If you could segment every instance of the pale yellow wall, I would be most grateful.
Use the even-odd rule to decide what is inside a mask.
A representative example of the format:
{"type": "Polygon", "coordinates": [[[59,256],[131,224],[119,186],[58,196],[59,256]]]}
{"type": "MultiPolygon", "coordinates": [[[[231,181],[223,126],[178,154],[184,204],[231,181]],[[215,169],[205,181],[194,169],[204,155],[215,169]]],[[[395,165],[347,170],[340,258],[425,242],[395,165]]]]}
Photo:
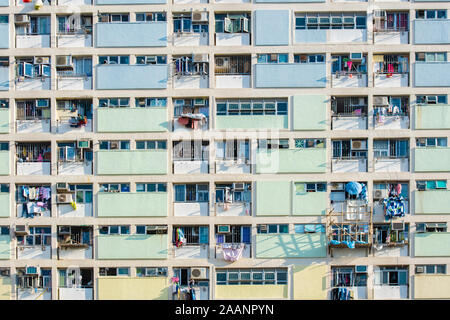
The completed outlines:
{"type": "Polygon", "coordinates": [[[288,297],[287,285],[216,285],[215,290],[215,299],[229,299],[231,300],[236,299],[283,299],[288,297]]]}
{"type": "Polygon", "coordinates": [[[293,299],[303,300],[314,299],[316,300],[321,299],[327,299],[326,281],[327,271],[327,265],[310,265],[306,266],[293,266],[293,299]]]}
{"type": "Polygon", "coordinates": [[[98,278],[98,299],[101,300],[169,300],[169,283],[168,278],[162,277],[134,278],[106,278],[98,278]]]}
{"type": "Polygon", "coordinates": [[[414,299],[450,299],[450,275],[414,275],[414,299]]]}
{"type": "Polygon", "coordinates": [[[0,280],[0,300],[10,300],[11,298],[11,279],[8,277],[1,277],[0,280]]]}

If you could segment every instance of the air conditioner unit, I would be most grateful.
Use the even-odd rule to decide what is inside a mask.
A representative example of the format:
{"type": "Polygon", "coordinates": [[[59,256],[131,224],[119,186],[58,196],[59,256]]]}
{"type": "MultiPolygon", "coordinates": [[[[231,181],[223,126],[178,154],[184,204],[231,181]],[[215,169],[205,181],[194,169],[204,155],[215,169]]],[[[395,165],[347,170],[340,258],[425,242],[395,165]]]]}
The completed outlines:
{"type": "Polygon", "coordinates": [[[206,273],[206,268],[191,268],[191,278],[194,279],[206,279],[207,277],[206,273]]]}
{"type": "Polygon", "coordinates": [[[39,275],[40,271],[40,267],[36,266],[26,266],[25,270],[25,274],[28,275],[39,275]]]}
{"type": "Polygon", "coordinates": [[[267,232],[268,228],[268,225],[260,225],[259,228],[259,230],[263,232],[267,232]]]}
{"type": "Polygon", "coordinates": [[[231,228],[230,225],[218,225],[218,229],[217,229],[219,234],[228,233],[230,233],[231,228]]]}
{"type": "Polygon", "coordinates": [[[110,144],[110,149],[112,150],[119,149],[119,141],[111,141],[110,144]]]}
{"type": "Polygon", "coordinates": [[[233,190],[236,191],[243,191],[244,189],[244,185],[246,184],[242,183],[233,183],[233,190]]]}
{"type": "Polygon", "coordinates": [[[33,62],[35,64],[50,64],[50,57],[34,57],[33,62]]]}
{"type": "Polygon", "coordinates": [[[206,104],[206,99],[202,98],[197,98],[199,99],[194,99],[194,106],[205,106],[206,104]]]}
{"type": "Polygon", "coordinates": [[[437,99],[436,96],[426,96],[425,99],[426,103],[429,104],[435,104],[437,103],[437,99]]]}
{"type": "Polygon", "coordinates": [[[64,182],[60,183],[57,183],[56,186],[56,190],[59,191],[69,191],[69,188],[68,183],[64,182]]]}
{"type": "Polygon", "coordinates": [[[146,60],[146,64],[156,64],[157,62],[157,57],[155,56],[147,56],[146,60]]]}
{"type": "Polygon", "coordinates": [[[331,184],[331,190],[339,191],[344,190],[344,183],[338,183],[334,182],[332,183],[331,184]]]}
{"type": "Polygon", "coordinates": [[[18,24],[26,24],[30,23],[30,20],[28,15],[24,14],[18,14],[16,15],[15,16],[15,23],[18,24]]]}
{"type": "Polygon", "coordinates": [[[71,230],[70,226],[58,226],[58,234],[60,235],[71,234],[71,230]]]}
{"type": "Polygon", "coordinates": [[[416,274],[424,273],[425,271],[425,267],[423,266],[416,266],[415,271],[416,274]]]}
{"type": "Polygon", "coordinates": [[[89,140],[78,140],[77,143],[77,148],[90,148],[91,144],[89,140]]]}
{"type": "Polygon", "coordinates": [[[159,225],[161,226],[155,226],[155,231],[160,234],[165,233],[167,233],[168,227],[163,225],[159,225]]]}
{"type": "Polygon", "coordinates": [[[386,11],[384,10],[374,10],[374,17],[377,18],[385,18],[386,16],[386,11]]]}
{"type": "Polygon", "coordinates": [[[57,194],[57,203],[71,203],[73,201],[72,198],[72,194],[70,193],[65,193],[61,194],[57,194]]]}
{"type": "Polygon", "coordinates": [[[0,270],[0,275],[3,276],[10,276],[10,269],[2,269],[4,270],[0,270]]]}
{"type": "Polygon", "coordinates": [[[208,56],[208,54],[193,54],[192,56],[193,62],[207,62],[209,61],[208,56]]]}
{"type": "Polygon", "coordinates": [[[216,67],[219,67],[228,68],[229,64],[229,58],[227,57],[217,57],[215,60],[216,67]]]}
{"type": "Polygon", "coordinates": [[[391,230],[395,230],[402,231],[404,230],[404,222],[392,222],[391,226],[391,230]]]}
{"type": "Polygon", "coordinates": [[[56,68],[61,69],[73,69],[73,65],[72,56],[68,55],[64,55],[66,56],[56,56],[56,68]]]}
{"type": "Polygon", "coordinates": [[[387,198],[388,196],[388,190],[386,189],[381,189],[379,190],[374,190],[373,193],[373,198],[378,199],[387,198]]]}
{"type": "Polygon", "coordinates": [[[362,61],[363,57],[363,53],[357,52],[359,53],[350,53],[350,60],[357,61],[362,61]]]}
{"type": "Polygon", "coordinates": [[[366,146],[365,141],[359,140],[352,140],[352,150],[362,150],[366,149],[366,146]]]}
{"type": "Polygon", "coordinates": [[[100,22],[107,22],[105,23],[109,22],[109,15],[105,14],[101,15],[100,16],[100,22]]]}
{"type": "Polygon", "coordinates": [[[416,187],[417,185],[417,189],[420,191],[422,191],[426,190],[426,183],[424,182],[417,182],[416,187]]]}
{"type": "Polygon", "coordinates": [[[16,236],[27,235],[29,234],[29,229],[27,225],[16,225],[15,230],[15,234],[16,236]]]}
{"type": "Polygon", "coordinates": [[[144,98],[138,98],[138,105],[141,106],[145,106],[146,104],[146,99],[144,98]]]}
{"type": "Polygon", "coordinates": [[[194,11],[192,14],[192,22],[207,22],[208,20],[208,12],[204,12],[194,11]]]}
{"type": "Polygon", "coordinates": [[[389,105],[388,97],[386,96],[374,96],[373,99],[373,104],[377,106],[385,106],[389,105]]]}
{"type": "Polygon", "coordinates": [[[49,106],[49,99],[37,99],[36,102],[36,108],[48,108],[49,106]]]}

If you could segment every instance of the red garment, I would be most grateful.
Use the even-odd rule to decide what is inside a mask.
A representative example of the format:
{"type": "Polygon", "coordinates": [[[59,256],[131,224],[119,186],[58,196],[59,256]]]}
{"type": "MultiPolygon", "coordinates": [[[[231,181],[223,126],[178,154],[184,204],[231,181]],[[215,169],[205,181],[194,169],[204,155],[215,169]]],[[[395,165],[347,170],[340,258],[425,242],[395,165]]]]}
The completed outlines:
{"type": "Polygon", "coordinates": [[[178,123],[182,125],[187,125],[189,123],[189,119],[187,118],[182,117],[178,118],[178,123]]]}

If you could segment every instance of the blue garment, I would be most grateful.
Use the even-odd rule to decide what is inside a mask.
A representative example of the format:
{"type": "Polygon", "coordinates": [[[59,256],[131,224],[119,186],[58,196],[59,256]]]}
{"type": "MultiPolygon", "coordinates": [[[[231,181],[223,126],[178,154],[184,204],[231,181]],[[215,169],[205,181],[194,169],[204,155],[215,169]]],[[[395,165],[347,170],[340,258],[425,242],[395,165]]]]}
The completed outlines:
{"type": "Polygon", "coordinates": [[[360,183],[356,182],[348,182],[345,187],[345,191],[349,194],[352,195],[356,195],[360,194],[362,190],[362,186],[360,183]]]}
{"type": "Polygon", "coordinates": [[[385,216],[386,220],[388,220],[394,217],[403,217],[405,214],[405,205],[404,200],[402,196],[392,196],[384,199],[383,202],[385,210],[385,216]]]}

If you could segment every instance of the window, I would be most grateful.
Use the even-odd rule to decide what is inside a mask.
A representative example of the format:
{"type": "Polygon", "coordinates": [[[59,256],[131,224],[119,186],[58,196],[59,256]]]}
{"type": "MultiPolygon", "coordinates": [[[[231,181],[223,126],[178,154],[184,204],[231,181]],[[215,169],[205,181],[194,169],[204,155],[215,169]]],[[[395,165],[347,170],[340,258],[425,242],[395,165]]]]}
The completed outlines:
{"type": "Polygon", "coordinates": [[[294,228],[295,233],[325,233],[325,225],[321,224],[296,224],[295,223],[294,228]]]}
{"type": "Polygon", "coordinates": [[[99,56],[99,64],[123,64],[128,65],[129,63],[129,55],[124,55],[122,56],[99,56]]]}
{"type": "Polygon", "coordinates": [[[136,192],[167,192],[167,184],[165,183],[136,183],[136,192]]]}
{"type": "Polygon", "coordinates": [[[9,19],[8,15],[1,15],[0,18],[0,23],[9,23],[9,19]]]}
{"type": "Polygon", "coordinates": [[[57,16],[58,25],[57,34],[81,34],[85,33],[89,34],[92,33],[92,16],[82,16],[78,17],[70,16],[57,16]]]}
{"type": "MultiPolygon", "coordinates": [[[[359,287],[360,286],[364,287],[367,286],[367,271],[361,272],[357,272],[355,267],[332,267],[332,287],[351,287],[355,286],[359,287]]],[[[362,267],[361,265],[357,267],[362,267]]]]}
{"type": "Polygon", "coordinates": [[[208,184],[175,184],[174,187],[175,198],[175,202],[209,202],[209,189],[208,184]]]}
{"type": "Polygon", "coordinates": [[[90,57],[73,57],[72,61],[73,63],[73,69],[68,71],[66,67],[61,67],[57,66],[57,71],[58,77],[91,77],[92,75],[92,58],[90,57]]]}
{"type": "Polygon", "coordinates": [[[325,55],[323,54],[294,54],[294,63],[324,63],[325,61],[325,55]]]}
{"type": "MultiPolygon", "coordinates": [[[[398,196],[398,190],[401,189],[399,195],[403,197],[404,199],[408,199],[409,197],[409,184],[407,183],[398,182],[394,182],[390,182],[382,183],[378,182],[374,182],[373,186],[374,190],[386,190],[388,196],[398,196]],[[399,184],[401,188],[398,187],[399,184]]],[[[383,199],[383,197],[379,198],[374,195],[374,199],[383,199]]]]}
{"type": "Polygon", "coordinates": [[[84,244],[85,245],[92,246],[92,227],[76,226],[58,226],[58,243],[60,247],[64,247],[68,245],[80,245],[84,244]]]}
{"type": "Polygon", "coordinates": [[[268,224],[266,225],[257,225],[257,233],[260,234],[279,234],[284,233],[282,234],[289,233],[289,228],[288,224],[268,224]]]}
{"type": "Polygon", "coordinates": [[[9,142],[0,142],[0,151],[8,151],[9,149],[9,142]]]}
{"type": "Polygon", "coordinates": [[[122,184],[116,183],[110,183],[108,184],[100,184],[99,192],[130,192],[130,184],[128,183],[120,183],[122,184]]]}
{"type": "Polygon", "coordinates": [[[356,158],[363,159],[367,157],[367,140],[332,140],[333,146],[333,159],[351,159],[356,158]]]}
{"type": "Polygon", "coordinates": [[[326,192],[327,188],[327,186],[326,182],[295,182],[295,186],[296,194],[299,195],[309,192],[326,192]]]}
{"type": "Polygon", "coordinates": [[[251,183],[232,183],[230,184],[216,184],[216,203],[251,203],[251,183]]]}
{"type": "Polygon", "coordinates": [[[429,180],[427,181],[416,181],[416,186],[418,190],[418,191],[422,191],[438,189],[447,189],[447,180],[429,180]]]}
{"type": "Polygon", "coordinates": [[[388,74],[389,75],[394,74],[408,73],[409,67],[409,57],[406,55],[395,55],[389,54],[391,55],[373,55],[374,65],[374,73],[388,74]]]}
{"type": "Polygon", "coordinates": [[[51,148],[49,143],[16,143],[16,150],[17,162],[50,162],[51,158],[51,148]]]}
{"type": "Polygon", "coordinates": [[[99,233],[103,235],[123,235],[130,234],[130,227],[125,225],[113,225],[111,226],[100,226],[99,229],[99,233]]]}
{"type": "Polygon", "coordinates": [[[387,12],[384,16],[379,17],[375,17],[374,22],[374,32],[397,31],[408,31],[409,27],[409,14],[406,12],[387,12]]]}
{"type": "Polygon", "coordinates": [[[173,229],[173,243],[175,244],[176,239],[176,235],[179,229],[182,231],[186,240],[186,245],[190,245],[209,244],[209,227],[207,226],[174,226],[173,229]]]}
{"type": "Polygon", "coordinates": [[[38,99],[36,100],[17,100],[16,102],[17,116],[17,120],[39,120],[50,119],[50,113],[51,115],[50,106],[50,99],[38,99]]]}
{"type": "Polygon", "coordinates": [[[258,149],[264,150],[263,149],[267,150],[272,149],[289,149],[289,141],[288,139],[270,140],[260,139],[262,140],[258,140],[258,149]]]}
{"type": "Polygon", "coordinates": [[[100,150],[129,150],[130,148],[130,141],[128,140],[123,140],[121,141],[100,141],[100,150]]]}
{"type": "Polygon", "coordinates": [[[447,232],[447,223],[416,223],[416,231],[417,233],[436,232],[447,232]]]}
{"type": "MultiPolygon", "coordinates": [[[[87,162],[92,161],[93,157],[93,153],[91,148],[77,148],[77,142],[61,143],[61,142],[57,144],[58,150],[58,162],[87,162]]],[[[89,147],[90,143],[91,142],[87,141],[89,147]]]]}
{"type": "Polygon", "coordinates": [[[251,226],[229,225],[230,229],[228,233],[219,232],[219,226],[215,225],[215,236],[217,244],[230,243],[251,243],[251,226]]]}
{"type": "Polygon", "coordinates": [[[138,107],[167,107],[167,98],[136,98],[135,102],[135,106],[138,107]]]}
{"type": "Polygon", "coordinates": [[[164,55],[159,55],[157,56],[136,56],[136,64],[166,64],[167,62],[166,56],[164,55]]]}
{"type": "Polygon", "coordinates": [[[264,268],[260,268],[256,269],[216,269],[216,285],[262,285],[275,284],[280,285],[287,284],[287,270],[280,268],[272,269],[264,268]]]}
{"type": "Polygon", "coordinates": [[[215,56],[215,75],[251,75],[251,55],[233,55],[231,56],[215,56]]]}
{"type": "Polygon", "coordinates": [[[35,57],[31,58],[17,58],[17,77],[34,78],[46,78],[51,77],[50,57],[35,57]]]}
{"type": "Polygon", "coordinates": [[[9,184],[0,184],[0,193],[9,193],[10,191],[10,189],[9,184]]]}
{"type": "Polygon", "coordinates": [[[325,139],[295,139],[295,148],[301,148],[299,149],[310,148],[325,148],[325,139]]]}
{"type": "Polygon", "coordinates": [[[10,235],[10,230],[9,226],[0,226],[0,235],[10,235]]]}
{"type": "Polygon", "coordinates": [[[109,14],[103,13],[99,15],[99,22],[107,23],[110,22],[129,22],[129,14],[127,13],[113,13],[109,14]]]}
{"type": "Polygon", "coordinates": [[[209,161],[209,141],[194,140],[192,141],[186,140],[188,141],[173,141],[173,161],[209,161]]]}
{"type": "Polygon", "coordinates": [[[128,267],[109,267],[105,268],[99,268],[99,276],[128,276],[130,275],[129,271],[130,271],[128,267]]]}
{"type": "Polygon", "coordinates": [[[257,57],[257,62],[260,63],[288,63],[288,54],[258,54],[257,57]]]}
{"type": "Polygon", "coordinates": [[[217,111],[217,115],[287,115],[288,111],[288,103],[287,99],[266,99],[258,100],[254,99],[248,100],[244,99],[234,100],[217,100],[216,103],[217,111]]]}
{"type": "Polygon", "coordinates": [[[201,20],[193,20],[192,17],[193,14],[189,13],[177,14],[178,13],[173,14],[173,23],[175,33],[208,33],[209,28],[209,24],[206,11],[199,14],[203,15],[202,16],[201,20]],[[204,16],[206,13],[206,17],[204,16]]]}
{"type": "Polygon", "coordinates": [[[23,236],[17,236],[17,242],[19,246],[50,246],[51,244],[51,227],[29,227],[29,235],[23,236]]]}
{"type": "Polygon", "coordinates": [[[136,276],[139,277],[166,277],[167,275],[167,268],[163,267],[137,267],[136,270],[136,276]]]}
{"type": "Polygon", "coordinates": [[[231,13],[229,14],[215,14],[215,33],[246,33],[250,32],[250,13],[231,13]]]}
{"type": "Polygon", "coordinates": [[[352,58],[352,55],[331,55],[332,63],[332,73],[336,73],[338,75],[342,74],[343,75],[350,74],[367,73],[366,55],[361,53],[353,53],[360,56],[356,58],[352,58]]]}
{"type": "Polygon", "coordinates": [[[216,141],[216,159],[221,160],[232,160],[236,161],[240,160],[245,161],[249,160],[249,153],[250,149],[249,144],[249,140],[228,140],[226,141],[216,141]]]}
{"type": "Polygon", "coordinates": [[[151,149],[166,150],[167,148],[167,142],[164,140],[153,140],[149,141],[136,141],[136,149],[140,150],[141,149],[151,149]]]}
{"type": "Polygon", "coordinates": [[[416,53],[416,61],[423,62],[446,62],[447,60],[447,56],[446,52],[427,52],[423,53],[418,52],[420,53],[416,53]]]}
{"type": "Polygon", "coordinates": [[[102,98],[100,99],[99,100],[99,107],[108,107],[112,108],[119,107],[129,107],[130,98],[102,98]]]}
{"type": "Polygon", "coordinates": [[[379,225],[374,225],[373,230],[374,238],[374,242],[378,244],[399,244],[408,242],[409,234],[409,224],[404,224],[404,230],[391,230],[391,224],[381,224],[379,225]]]}
{"type": "Polygon", "coordinates": [[[30,24],[18,25],[16,25],[16,34],[19,35],[50,35],[50,16],[34,16],[29,15],[30,24]]]}
{"type": "Polygon", "coordinates": [[[416,146],[419,147],[447,147],[447,138],[441,137],[437,138],[417,138],[416,141],[416,146]]]}
{"type": "Polygon", "coordinates": [[[0,99],[0,109],[5,109],[9,108],[9,100],[7,99],[0,99]]]}
{"type": "Polygon", "coordinates": [[[165,225],[137,225],[136,228],[136,234],[167,234],[167,226],[165,225]]]}
{"type": "Polygon", "coordinates": [[[164,12],[156,12],[154,13],[136,13],[136,21],[139,22],[151,22],[162,21],[166,21],[166,13],[164,12]]]}
{"type": "Polygon", "coordinates": [[[422,104],[426,105],[431,104],[447,104],[447,95],[419,95],[417,96],[416,97],[417,101],[416,99],[417,104],[422,104]]]}
{"type": "Polygon", "coordinates": [[[403,267],[380,267],[379,271],[375,271],[375,285],[392,286],[403,286],[408,285],[408,269],[403,267]]]}
{"type": "Polygon", "coordinates": [[[45,288],[50,291],[51,285],[51,269],[45,269],[41,268],[40,273],[37,277],[33,275],[25,275],[25,269],[21,269],[17,268],[17,286],[22,289],[45,288]]]}
{"type": "Polygon", "coordinates": [[[75,202],[78,203],[92,203],[93,192],[92,191],[92,185],[83,185],[81,184],[77,185],[69,184],[69,190],[75,193],[75,202]]]}
{"type": "Polygon", "coordinates": [[[339,117],[349,116],[353,117],[358,116],[363,117],[367,116],[367,97],[341,97],[331,96],[331,106],[332,116],[334,117],[338,116],[339,117]]]}
{"type": "Polygon", "coordinates": [[[366,29],[366,13],[350,13],[346,12],[344,13],[302,13],[296,14],[295,19],[295,28],[298,30],[305,30],[328,29],[366,29]]]}
{"type": "Polygon", "coordinates": [[[416,274],[420,273],[431,274],[446,274],[446,265],[441,264],[439,265],[416,265],[416,274]],[[418,272],[418,269],[420,268],[422,272],[418,272]]]}
{"type": "Polygon", "coordinates": [[[416,19],[445,19],[447,18],[447,14],[446,10],[416,10],[416,19]]]}
{"type": "Polygon", "coordinates": [[[173,58],[174,70],[174,75],[184,76],[201,75],[205,76],[208,75],[209,68],[208,57],[204,55],[200,57],[195,55],[191,56],[187,56],[175,57],[173,58]]]}
{"type": "Polygon", "coordinates": [[[408,148],[409,140],[373,140],[374,154],[374,158],[407,158],[409,155],[409,146],[408,148]]]}

